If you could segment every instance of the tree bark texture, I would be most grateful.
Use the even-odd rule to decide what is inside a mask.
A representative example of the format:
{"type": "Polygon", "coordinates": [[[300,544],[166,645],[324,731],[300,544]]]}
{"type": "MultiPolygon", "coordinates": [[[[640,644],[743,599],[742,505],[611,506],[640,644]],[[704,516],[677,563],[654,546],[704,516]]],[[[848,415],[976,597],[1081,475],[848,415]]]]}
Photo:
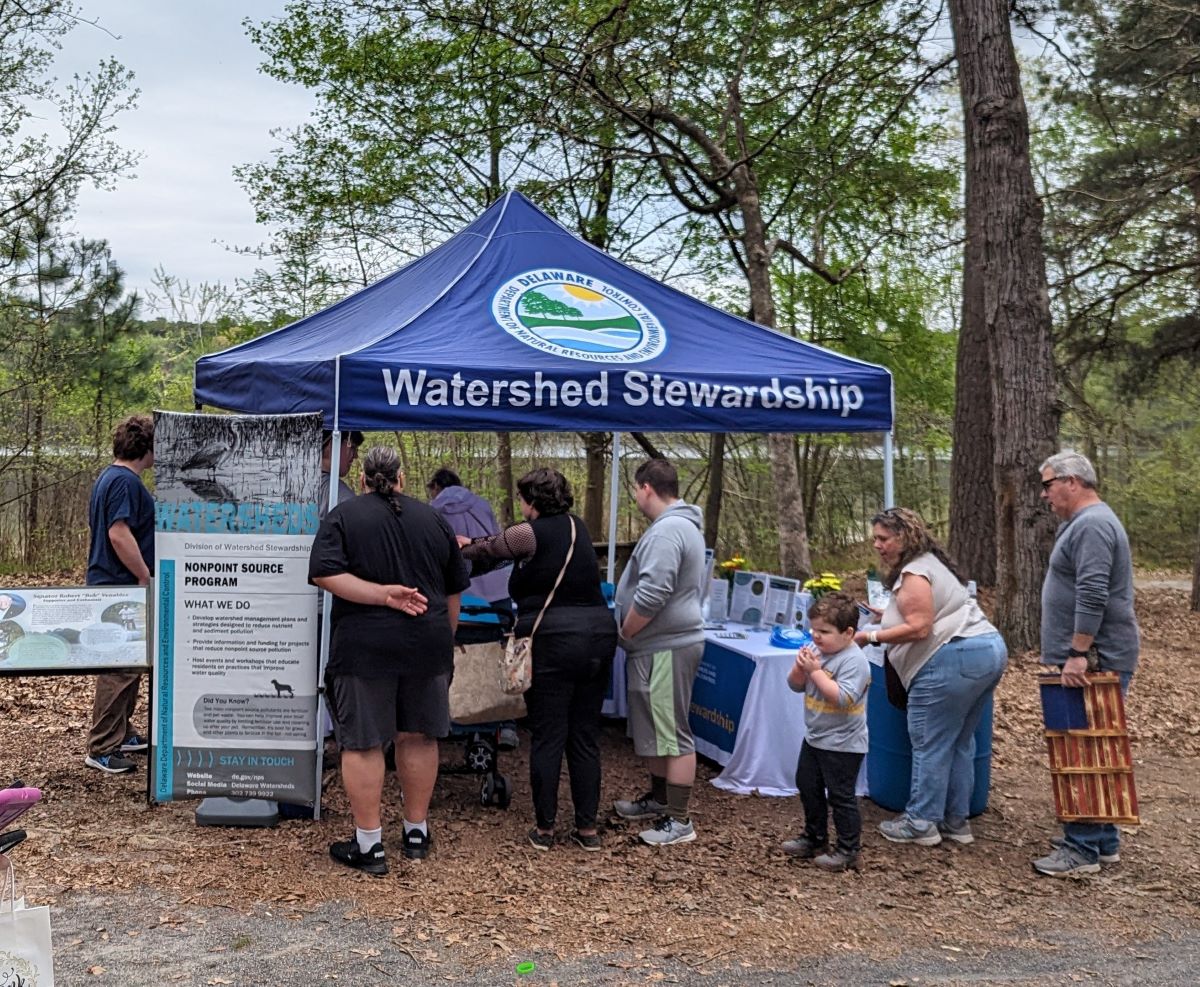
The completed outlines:
{"type": "Polygon", "coordinates": [[[967,204],[967,241],[977,240],[982,268],[983,311],[992,377],[995,500],[997,551],[995,620],[1011,651],[1036,648],[1040,629],[1040,588],[1052,542],[1054,519],[1042,504],[1036,477],[1039,464],[1054,451],[1058,420],[1047,283],[1041,231],[1043,212],[1034,188],[1029,153],[1028,117],[1011,37],[1006,0],[950,0],[964,116],[967,175],[977,194],[967,204]]]}
{"type": "MultiPolygon", "coordinates": [[[[780,572],[787,577],[807,578],[812,572],[803,496],[796,463],[793,437],[789,434],[769,434],[768,447],[776,498],[775,510],[779,547],[780,572]]],[[[775,329],[775,310],[770,272],[770,255],[756,178],[747,163],[734,168],[734,182],[743,222],[743,242],[753,319],[762,325],[775,329]]]]}
{"type": "Polygon", "coordinates": [[[497,464],[498,478],[502,492],[499,505],[501,514],[500,522],[504,527],[514,523],[515,513],[513,494],[515,487],[515,481],[512,468],[512,453],[511,432],[498,432],[497,437],[497,464]]]}
{"type": "Polygon", "coordinates": [[[709,437],[709,465],[704,513],[704,536],[706,546],[716,549],[719,532],[719,525],[724,479],[724,456],[727,438],[725,433],[712,433],[709,437]]]}
{"type": "Polygon", "coordinates": [[[600,432],[580,433],[584,443],[586,466],[586,481],[583,520],[594,542],[607,541],[607,534],[605,527],[604,500],[608,445],[608,433],[600,432]]]}
{"type": "MultiPolygon", "coordinates": [[[[950,553],[979,585],[994,586],[996,581],[996,523],[993,475],[994,463],[992,382],[988,352],[988,333],[983,310],[984,276],[979,229],[968,232],[964,255],[961,323],[957,350],[949,515],[950,522],[949,543],[950,553]]],[[[980,190],[969,172],[966,177],[966,208],[968,215],[978,215],[980,190]]]]}

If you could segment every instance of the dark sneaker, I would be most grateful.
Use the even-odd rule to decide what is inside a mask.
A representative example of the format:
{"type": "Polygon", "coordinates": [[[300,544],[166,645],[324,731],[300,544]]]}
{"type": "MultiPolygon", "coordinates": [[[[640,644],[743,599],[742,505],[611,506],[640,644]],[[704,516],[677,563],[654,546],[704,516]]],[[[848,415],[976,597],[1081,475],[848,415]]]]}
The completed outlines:
{"type": "Polygon", "coordinates": [[[135,770],[135,762],[117,752],[95,756],[89,755],[85,757],[84,763],[88,766],[109,774],[118,774],[127,773],[135,770]]]}
{"type": "Polygon", "coordinates": [[[682,822],[670,816],[663,816],[652,829],[646,830],[639,833],[639,837],[643,842],[653,846],[664,846],[692,842],[697,838],[692,821],[682,822]]]}
{"type": "Polygon", "coordinates": [[[1068,846],[1061,846],[1047,856],[1033,861],[1032,866],[1040,874],[1055,877],[1075,877],[1099,872],[1101,864],[1090,862],[1083,856],[1068,846]]]}
{"type": "Polygon", "coordinates": [[[942,837],[954,842],[965,845],[973,843],[975,839],[968,821],[964,820],[956,824],[949,821],[942,821],[937,824],[937,828],[942,837]]]}
{"type": "Polygon", "coordinates": [[[405,830],[402,843],[402,853],[405,858],[417,860],[424,859],[429,853],[432,842],[431,833],[425,832],[415,829],[405,830]]]}
{"type": "Polygon", "coordinates": [[[817,867],[829,872],[839,872],[858,869],[858,856],[847,854],[840,851],[835,851],[831,853],[821,854],[813,859],[813,864],[817,867]]]}
{"type": "Polygon", "coordinates": [[[652,792],[647,792],[634,800],[619,800],[613,803],[614,810],[618,816],[628,820],[638,820],[662,817],[666,813],[667,806],[654,800],[652,792]]]}
{"type": "Polygon", "coordinates": [[[330,857],[350,867],[376,877],[381,877],[389,873],[382,842],[376,843],[365,854],[360,848],[356,837],[352,836],[348,841],[330,843],[329,849],[330,857]]]}
{"type": "MultiPolygon", "coordinates": [[[[1103,864],[1115,864],[1120,862],[1120,854],[1119,849],[1109,853],[1100,852],[1098,856],[1099,862],[1103,864]]],[[[1051,838],[1050,843],[1051,847],[1056,850],[1065,846],[1066,842],[1065,837],[1060,837],[1051,838]]]]}
{"type": "Polygon", "coordinates": [[[555,840],[553,834],[543,834],[535,827],[528,832],[528,840],[531,846],[540,851],[548,851],[553,847],[555,840]]]}
{"type": "Polygon", "coordinates": [[[942,835],[933,823],[911,819],[905,814],[896,819],[880,822],[879,831],[888,841],[902,843],[913,843],[924,846],[935,846],[942,842],[942,835]]]}
{"type": "Polygon", "coordinates": [[[585,851],[594,852],[602,850],[602,842],[598,833],[594,833],[589,835],[585,835],[576,830],[571,833],[571,840],[585,851]]]}
{"type": "Polygon", "coordinates": [[[119,752],[123,754],[130,753],[138,753],[146,751],[149,745],[146,738],[136,733],[130,733],[119,747],[119,752]]]}
{"type": "Polygon", "coordinates": [[[781,844],[781,848],[785,854],[802,859],[812,859],[825,851],[827,846],[825,842],[817,843],[805,834],[795,839],[785,841],[781,844]]]}

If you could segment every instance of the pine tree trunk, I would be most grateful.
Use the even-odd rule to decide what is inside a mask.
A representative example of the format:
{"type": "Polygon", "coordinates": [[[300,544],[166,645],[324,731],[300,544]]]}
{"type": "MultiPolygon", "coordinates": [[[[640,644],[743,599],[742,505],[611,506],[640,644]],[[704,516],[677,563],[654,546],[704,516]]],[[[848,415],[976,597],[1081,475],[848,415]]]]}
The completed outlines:
{"type": "MultiPolygon", "coordinates": [[[[812,571],[802,490],[800,486],[792,436],[788,434],[769,434],[768,445],[775,498],[776,523],[779,543],[780,572],[788,577],[807,578],[812,571]]],[[[775,311],[770,273],[770,257],[756,179],[749,166],[744,164],[735,169],[734,179],[743,221],[743,239],[753,320],[770,328],[775,328],[775,311]]]]}
{"type": "Polygon", "coordinates": [[[968,231],[964,256],[962,313],[957,352],[949,514],[950,520],[949,549],[966,573],[980,585],[994,587],[996,578],[996,551],[993,470],[993,412],[987,328],[983,316],[984,273],[979,228],[972,220],[980,214],[978,185],[968,173],[966,184],[968,231]]]}
{"type": "MultiPolygon", "coordinates": [[[[724,471],[724,455],[727,437],[725,433],[711,433],[709,437],[709,465],[706,498],[704,510],[704,535],[706,545],[715,550],[717,545],[722,498],[724,471]]],[[[736,547],[730,551],[736,551],[736,547]]]]}
{"type": "Polygon", "coordinates": [[[1041,234],[1042,208],[1034,188],[1029,157],[1028,117],[1011,37],[1006,0],[950,0],[964,115],[968,180],[979,193],[968,205],[967,238],[978,237],[983,271],[983,316],[987,327],[992,386],[997,555],[995,621],[1012,651],[1036,648],[1040,631],[1040,588],[1053,535],[1054,519],[1040,502],[1036,468],[1054,449],[1058,423],[1047,283],[1041,234]]]}
{"type": "Polygon", "coordinates": [[[515,483],[512,467],[512,455],[511,432],[500,432],[496,434],[498,439],[497,456],[497,464],[498,478],[502,492],[499,505],[501,514],[500,522],[504,527],[514,523],[515,513],[513,494],[515,483]]]}
{"type": "MultiPolygon", "coordinates": [[[[586,471],[586,481],[583,520],[594,542],[608,541],[605,529],[604,501],[608,442],[608,433],[600,432],[582,433],[585,449],[586,471]]],[[[614,511],[617,505],[613,505],[614,511]]]]}

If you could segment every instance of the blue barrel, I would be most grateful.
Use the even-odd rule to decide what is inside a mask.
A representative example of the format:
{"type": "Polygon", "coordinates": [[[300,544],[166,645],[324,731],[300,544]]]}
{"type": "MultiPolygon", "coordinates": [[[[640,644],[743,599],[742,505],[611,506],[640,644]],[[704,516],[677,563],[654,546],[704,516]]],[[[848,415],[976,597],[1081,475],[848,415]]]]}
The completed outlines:
{"type": "MultiPolygon", "coordinates": [[[[867,761],[868,790],[870,798],[882,807],[898,812],[903,811],[909,798],[912,762],[912,749],[907,730],[906,712],[897,709],[888,701],[884,667],[871,664],[872,677],[868,700],[869,751],[867,761]]],[[[993,714],[993,701],[990,695],[975,734],[976,752],[974,765],[975,781],[969,811],[971,816],[979,815],[986,809],[990,790],[993,714]]]]}

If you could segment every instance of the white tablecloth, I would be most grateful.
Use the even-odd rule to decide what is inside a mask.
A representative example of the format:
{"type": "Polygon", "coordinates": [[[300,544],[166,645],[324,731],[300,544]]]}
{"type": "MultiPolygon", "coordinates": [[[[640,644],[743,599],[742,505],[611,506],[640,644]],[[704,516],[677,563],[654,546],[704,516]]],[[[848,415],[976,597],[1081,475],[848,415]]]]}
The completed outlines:
{"type": "MultiPolygon", "coordinates": [[[[718,675],[723,658],[721,649],[749,658],[755,665],[737,723],[736,739],[731,753],[697,737],[697,751],[721,764],[725,770],[711,783],[722,789],[742,794],[756,793],[766,796],[796,796],[795,771],[805,731],[803,693],[794,693],[787,684],[786,677],[795,657],[794,650],[776,648],[769,643],[770,631],[757,631],[730,623],[724,633],[736,632],[746,635],[741,638],[719,637],[720,631],[706,631],[706,662],[716,666],[718,675]]],[[[867,794],[865,759],[857,784],[858,795],[867,794]]]]}

